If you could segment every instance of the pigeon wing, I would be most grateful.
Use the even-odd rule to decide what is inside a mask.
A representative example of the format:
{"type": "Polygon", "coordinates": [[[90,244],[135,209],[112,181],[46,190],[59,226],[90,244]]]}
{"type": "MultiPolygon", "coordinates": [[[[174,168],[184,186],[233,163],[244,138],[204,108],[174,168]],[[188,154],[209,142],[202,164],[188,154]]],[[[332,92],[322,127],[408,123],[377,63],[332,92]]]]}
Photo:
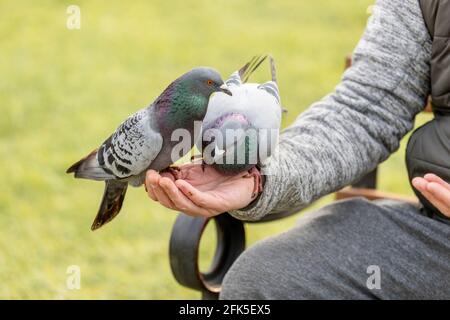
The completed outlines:
{"type": "Polygon", "coordinates": [[[97,153],[97,160],[104,170],[113,174],[118,178],[126,178],[131,176],[138,175],[148,168],[151,163],[156,157],[162,148],[163,140],[162,135],[151,127],[152,122],[147,108],[137,112],[124,121],[112,135],[102,144],[97,153]]]}

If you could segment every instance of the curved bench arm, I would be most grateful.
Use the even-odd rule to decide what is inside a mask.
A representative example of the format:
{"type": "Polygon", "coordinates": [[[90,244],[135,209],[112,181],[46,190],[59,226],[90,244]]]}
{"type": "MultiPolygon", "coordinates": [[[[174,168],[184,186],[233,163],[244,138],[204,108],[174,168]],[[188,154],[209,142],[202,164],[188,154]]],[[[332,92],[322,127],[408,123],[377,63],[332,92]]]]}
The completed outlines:
{"type": "Polygon", "coordinates": [[[232,217],[226,213],[212,218],[192,217],[181,213],[177,218],[172,230],[170,241],[169,250],[170,265],[175,279],[182,285],[202,292],[204,299],[217,299],[220,292],[222,281],[226,273],[236,259],[245,250],[245,230],[242,222],[232,217]],[[211,219],[215,220],[217,236],[217,245],[212,263],[210,268],[207,272],[202,273],[199,268],[199,248],[202,235],[208,223],[211,219]]]}

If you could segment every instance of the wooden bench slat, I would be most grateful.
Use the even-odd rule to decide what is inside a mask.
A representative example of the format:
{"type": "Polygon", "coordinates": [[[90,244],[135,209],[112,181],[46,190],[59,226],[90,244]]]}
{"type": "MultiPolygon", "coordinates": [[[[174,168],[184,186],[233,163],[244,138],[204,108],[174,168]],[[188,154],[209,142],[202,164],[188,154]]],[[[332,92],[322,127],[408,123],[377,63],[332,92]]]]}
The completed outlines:
{"type": "Polygon", "coordinates": [[[346,187],[335,193],[336,197],[336,200],[340,200],[355,197],[363,197],[369,200],[387,199],[405,201],[414,204],[420,204],[417,198],[412,196],[408,196],[391,193],[380,191],[375,189],[355,188],[350,187],[346,187]]]}

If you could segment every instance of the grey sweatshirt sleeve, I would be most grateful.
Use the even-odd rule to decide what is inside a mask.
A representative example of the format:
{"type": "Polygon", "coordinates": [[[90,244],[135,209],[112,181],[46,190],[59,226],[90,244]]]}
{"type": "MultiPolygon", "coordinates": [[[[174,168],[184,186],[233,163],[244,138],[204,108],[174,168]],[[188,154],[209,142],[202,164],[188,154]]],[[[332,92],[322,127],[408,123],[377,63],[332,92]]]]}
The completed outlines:
{"type": "Polygon", "coordinates": [[[364,34],[354,51],[352,67],[345,72],[342,80],[333,93],[314,104],[296,119],[296,121],[281,134],[278,151],[263,164],[262,173],[266,175],[263,192],[255,202],[247,208],[230,212],[234,217],[245,220],[257,220],[268,214],[294,208],[300,209],[319,197],[337,190],[360,178],[383,161],[393,152],[398,149],[400,140],[413,126],[415,115],[423,109],[429,92],[429,81],[431,46],[431,40],[424,22],[418,0],[378,0],[364,34]]]}

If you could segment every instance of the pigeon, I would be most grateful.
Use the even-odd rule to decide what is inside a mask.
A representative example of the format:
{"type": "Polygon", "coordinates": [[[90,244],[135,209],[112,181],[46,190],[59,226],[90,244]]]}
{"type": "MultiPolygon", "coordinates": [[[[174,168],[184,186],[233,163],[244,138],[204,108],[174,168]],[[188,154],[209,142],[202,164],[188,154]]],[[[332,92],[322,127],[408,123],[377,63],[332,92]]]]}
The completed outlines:
{"type": "Polygon", "coordinates": [[[186,73],[171,83],[154,102],[127,118],[103,144],[84,158],[75,163],[68,169],[66,173],[74,173],[75,178],[105,181],[105,188],[100,207],[93,223],[90,229],[96,230],[116,217],[121,210],[128,184],[137,187],[143,184],[145,180],[145,174],[148,169],[159,171],[164,170],[189,151],[172,154],[179,141],[172,141],[172,133],[177,129],[183,129],[190,134],[190,149],[195,143],[194,122],[202,120],[206,114],[211,94],[221,91],[226,96],[232,95],[218,72],[210,67],[197,67],[186,73]]]}
{"type": "Polygon", "coordinates": [[[233,175],[246,171],[252,172],[255,167],[271,155],[277,143],[283,109],[281,104],[279,91],[276,79],[276,72],[274,60],[271,56],[270,61],[272,80],[261,84],[247,82],[250,75],[268,56],[256,56],[239,70],[234,72],[226,82],[228,87],[232,93],[232,97],[225,99],[224,95],[217,95],[211,98],[209,108],[202,125],[201,139],[196,142],[197,148],[201,150],[203,163],[211,165],[219,172],[226,175],[233,175]]]}

